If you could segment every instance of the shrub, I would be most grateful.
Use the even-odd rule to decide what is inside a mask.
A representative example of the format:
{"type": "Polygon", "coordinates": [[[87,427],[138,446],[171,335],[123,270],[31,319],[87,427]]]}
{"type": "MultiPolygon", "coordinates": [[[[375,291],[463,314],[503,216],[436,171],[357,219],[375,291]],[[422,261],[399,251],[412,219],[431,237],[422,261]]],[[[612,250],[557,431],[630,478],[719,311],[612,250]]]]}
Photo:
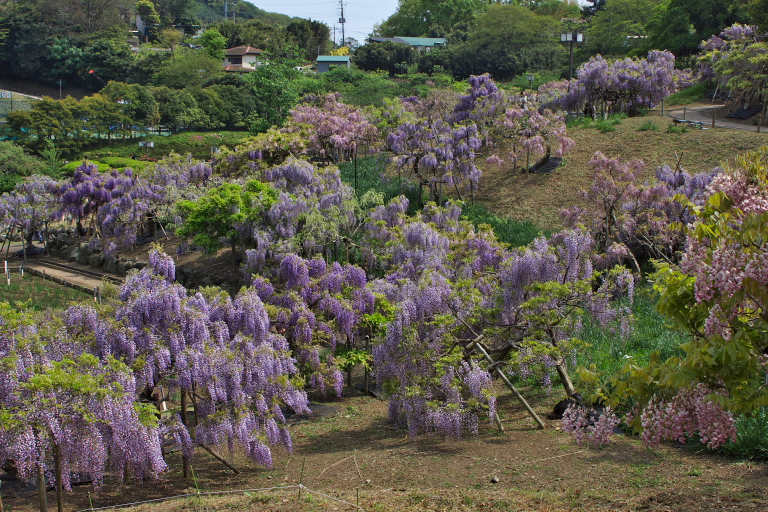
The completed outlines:
{"type": "Polygon", "coordinates": [[[613,122],[610,118],[605,120],[600,120],[595,123],[595,127],[602,133],[606,133],[610,132],[615,131],[617,122],[613,122]]]}
{"type": "Polygon", "coordinates": [[[638,128],[638,131],[657,131],[658,127],[653,121],[649,120],[645,122],[638,128]]]}
{"type": "Polygon", "coordinates": [[[85,162],[89,162],[94,164],[98,166],[98,171],[102,173],[106,172],[110,169],[109,165],[96,161],[85,159],[79,159],[66,164],[61,168],[61,172],[66,175],[72,175],[77,168],[85,162]]]}
{"type": "Polygon", "coordinates": [[[688,129],[686,125],[677,126],[671,123],[668,127],[668,133],[673,134],[677,134],[684,133],[688,131],[688,129]]]}
{"type": "Polygon", "coordinates": [[[116,157],[105,157],[100,159],[100,162],[106,164],[111,168],[118,169],[129,167],[135,170],[140,171],[144,170],[149,164],[149,162],[141,161],[133,159],[128,158],[116,157]]]}
{"type": "Polygon", "coordinates": [[[768,460],[768,407],[764,407],[759,409],[749,416],[745,415],[740,416],[736,419],[737,439],[721,448],[722,452],[746,458],[762,460],[768,460]]]}

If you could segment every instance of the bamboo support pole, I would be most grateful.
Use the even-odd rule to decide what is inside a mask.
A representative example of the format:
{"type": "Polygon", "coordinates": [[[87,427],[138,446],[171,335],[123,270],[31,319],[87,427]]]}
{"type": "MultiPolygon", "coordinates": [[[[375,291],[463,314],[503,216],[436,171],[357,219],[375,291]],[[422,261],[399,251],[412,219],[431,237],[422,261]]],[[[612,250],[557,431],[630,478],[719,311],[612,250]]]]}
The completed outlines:
{"type": "Polygon", "coordinates": [[[237,475],[239,475],[240,471],[220,455],[208,446],[204,444],[198,445],[205,450],[225,466],[232,471],[237,475]]]}
{"type": "MultiPolygon", "coordinates": [[[[510,390],[514,393],[517,398],[523,405],[529,414],[537,424],[540,429],[544,429],[545,427],[544,423],[530,406],[524,398],[507,377],[497,366],[494,370],[496,373],[510,390]]],[[[472,345],[480,351],[488,363],[493,364],[493,360],[484,348],[479,342],[474,342],[472,345]]]]}

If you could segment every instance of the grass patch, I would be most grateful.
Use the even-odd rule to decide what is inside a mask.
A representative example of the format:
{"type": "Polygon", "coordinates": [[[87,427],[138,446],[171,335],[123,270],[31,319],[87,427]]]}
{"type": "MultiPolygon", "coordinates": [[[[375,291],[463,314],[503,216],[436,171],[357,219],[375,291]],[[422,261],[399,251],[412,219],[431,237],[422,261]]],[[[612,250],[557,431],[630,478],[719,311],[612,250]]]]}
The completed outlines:
{"type": "Polygon", "coordinates": [[[385,173],[392,160],[390,155],[382,154],[358,157],[356,161],[344,162],[338,165],[342,181],[353,187],[360,198],[368,191],[372,191],[382,194],[385,203],[398,196],[405,195],[410,202],[409,213],[413,213],[419,202],[419,186],[410,183],[406,177],[388,176],[385,173]]]}
{"type": "Polygon", "coordinates": [[[639,131],[658,131],[659,128],[657,124],[650,120],[649,120],[645,122],[636,130],[639,131]]]}
{"type": "Polygon", "coordinates": [[[9,302],[11,306],[19,308],[23,307],[37,311],[41,311],[49,309],[62,309],[68,307],[71,302],[88,300],[90,295],[78,290],[60,285],[52,281],[28,274],[21,278],[17,272],[11,275],[11,284],[7,285],[6,279],[0,280],[0,300],[9,302]]]}
{"type": "Polygon", "coordinates": [[[612,122],[609,120],[601,120],[596,123],[595,126],[600,133],[606,133],[611,132],[616,130],[616,123],[612,122]]]}
{"type": "Polygon", "coordinates": [[[650,286],[642,286],[637,289],[634,303],[630,306],[634,319],[633,332],[624,339],[611,329],[601,326],[598,322],[591,320],[586,321],[580,338],[591,346],[578,357],[578,365],[586,367],[593,365],[606,375],[612,375],[622,367],[629,359],[641,366],[647,364],[650,354],[656,351],[660,352],[662,358],[666,359],[674,355],[683,355],[678,346],[690,340],[688,333],[671,325],[655,308],[658,299],[656,294],[650,286]]]}
{"type": "Polygon", "coordinates": [[[667,132],[671,134],[679,134],[686,133],[688,130],[687,126],[684,124],[679,125],[681,126],[677,126],[670,124],[668,127],[667,132]]]}
{"type": "Polygon", "coordinates": [[[566,125],[568,129],[577,127],[594,128],[602,133],[606,133],[615,131],[617,125],[621,124],[621,121],[628,118],[627,114],[623,113],[611,115],[604,119],[599,119],[595,120],[590,117],[580,117],[573,119],[567,121],[566,125]]]}
{"type": "Polygon", "coordinates": [[[488,211],[484,206],[478,204],[472,205],[467,203],[463,208],[463,217],[467,220],[471,221],[476,227],[482,224],[487,224],[491,226],[497,238],[500,242],[508,244],[512,247],[519,247],[528,245],[536,238],[541,235],[548,236],[551,232],[538,228],[534,223],[527,221],[520,221],[513,219],[504,217],[500,217],[488,211]]]}
{"type": "Polygon", "coordinates": [[[702,101],[705,93],[707,89],[705,83],[701,83],[677,92],[669,96],[665,99],[665,103],[667,106],[680,105],[686,105],[702,101]]]}

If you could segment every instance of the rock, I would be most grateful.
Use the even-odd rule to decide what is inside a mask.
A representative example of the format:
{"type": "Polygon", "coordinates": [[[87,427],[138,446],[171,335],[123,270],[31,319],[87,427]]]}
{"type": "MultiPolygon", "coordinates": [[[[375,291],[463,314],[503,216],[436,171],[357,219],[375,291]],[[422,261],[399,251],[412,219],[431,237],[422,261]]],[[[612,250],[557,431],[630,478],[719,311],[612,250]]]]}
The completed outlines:
{"type": "Polygon", "coordinates": [[[86,257],[90,255],[92,251],[90,245],[90,243],[86,242],[84,242],[79,244],[79,246],[81,253],[86,255],[86,257]]]}
{"type": "Polygon", "coordinates": [[[121,261],[117,263],[117,274],[121,276],[125,276],[127,273],[132,267],[132,262],[129,260],[125,261],[121,261]]]}
{"type": "Polygon", "coordinates": [[[149,265],[148,264],[146,261],[135,261],[132,268],[139,270],[141,270],[149,265]]]}
{"type": "Polygon", "coordinates": [[[80,256],[80,251],[79,247],[76,247],[70,251],[68,257],[68,261],[71,262],[77,262],[80,256]]]}
{"type": "Polygon", "coordinates": [[[105,258],[102,253],[95,253],[90,255],[88,259],[88,263],[91,267],[98,268],[102,267],[104,263],[105,258]]]}
{"type": "Polygon", "coordinates": [[[110,273],[117,273],[117,258],[114,256],[109,256],[105,258],[104,268],[105,270],[110,273]]]}
{"type": "Polygon", "coordinates": [[[87,265],[89,261],[90,251],[86,250],[81,249],[83,248],[78,248],[79,253],[77,257],[77,262],[84,265],[87,265]]]}
{"type": "Polygon", "coordinates": [[[491,483],[496,484],[500,481],[498,477],[494,475],[491,479],[490,478],[491,483]]]}

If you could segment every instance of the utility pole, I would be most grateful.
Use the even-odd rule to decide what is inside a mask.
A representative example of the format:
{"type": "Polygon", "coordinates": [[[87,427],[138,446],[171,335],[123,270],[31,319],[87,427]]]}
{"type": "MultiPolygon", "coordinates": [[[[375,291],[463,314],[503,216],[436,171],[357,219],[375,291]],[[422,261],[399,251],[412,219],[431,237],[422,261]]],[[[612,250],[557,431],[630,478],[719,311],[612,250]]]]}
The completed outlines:
{"type": "Polygon", "coordinates": [[[224,0],[224,14],[225,22],[228,18],[228,0],[224,0]]]}
{"type": "Polygon", "coordinates": [[[336,26],[334,23],[333,28],[333,38],[334,46],[336,43],[336,26]]]}
{"type": "Polygon", "coordinates": [[[341,25],[342,41],[340,46],[344,46],[345,44],[345,26],[346,20],[344,16],[344,5],[343,0],[339,0],[340,7],[341,11],[341,15],[339,19],[339,22],[341,25]]]}

